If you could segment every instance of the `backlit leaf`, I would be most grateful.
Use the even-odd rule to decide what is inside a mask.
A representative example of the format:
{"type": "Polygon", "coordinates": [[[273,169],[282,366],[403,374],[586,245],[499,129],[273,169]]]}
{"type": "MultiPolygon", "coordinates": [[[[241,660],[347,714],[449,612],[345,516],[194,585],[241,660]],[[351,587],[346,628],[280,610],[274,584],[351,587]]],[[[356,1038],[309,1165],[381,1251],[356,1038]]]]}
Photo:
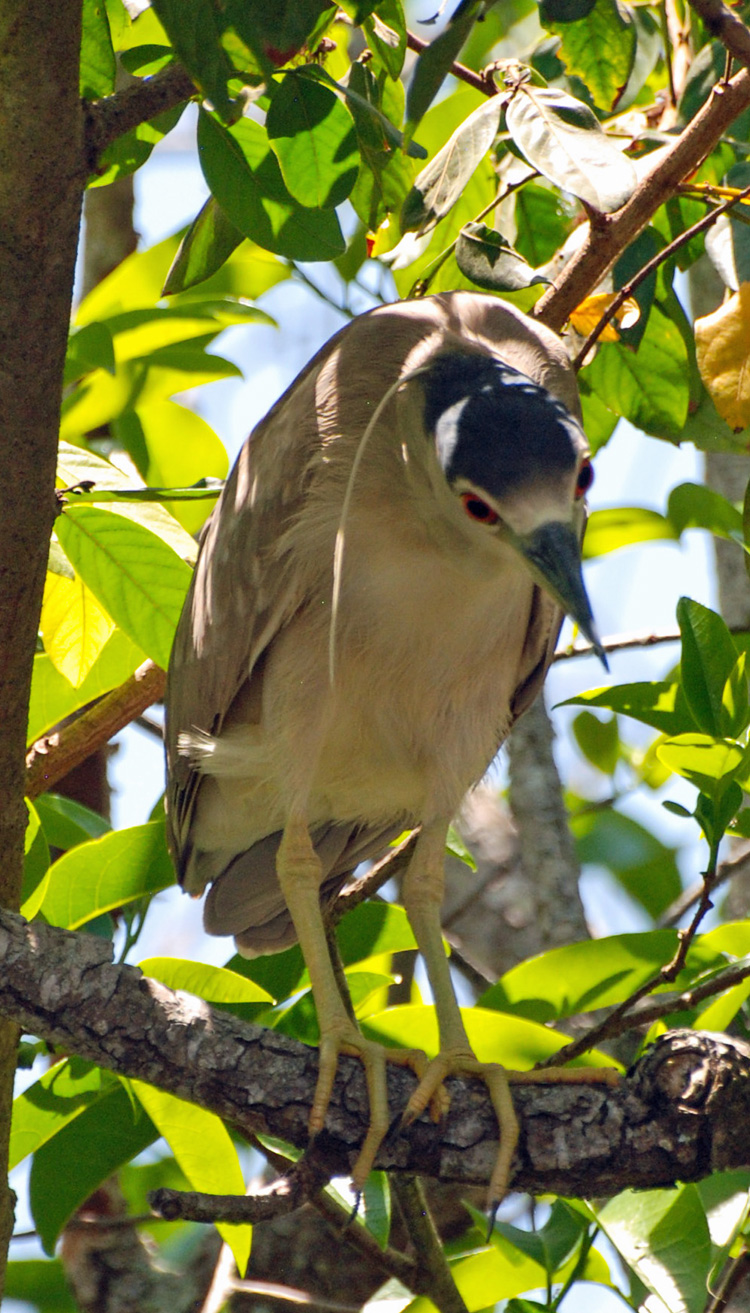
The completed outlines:
{"type": "MultiPolygon", "coordinates": [[[[203,1193],[245,1195],[245,1185],[236,1150],[228,1132],[218,1117],[173,1095],[135,1080],[130,1083],[151,1120],[168,1143],[180,1167],[193,1188],[203,1193]]],[[[244,1275],[250,1252],[252,1229],[249,1225],[233,1225],[218,1223],[217,1229],[232,1250],[240,1275],[244,1275]]]]}
{"type": "Polygon", "coordinates": [[[91,506],[69,506],[57,522],[57,532],[66,553],[96,598],[126,634],[166,670],[177,623],[191,576],[190,567],[165,543],[147,528],[116,513],[91,506]]]}
{"type": "Polygon", "coordinates": [[[636,47],[636,34],[632,19],[626,7],[617,0],[597,0],[591,10],[576,20],[543,20],[550,31],[560,36],[561,42],[557,55],[562,62],[568,75],[580,77],[586,86],[597,108],[611,112],[615,108],[627,84],[634,62],[636,47]]]}
{"type": "Polygon", "coordinates": [[[725,686],[735,668],[738,653],[725,622],[717,613],[690,598],[681,598],[677,607],[677,616],[682,638],[681,681],[688,704],[698,726],[704,733],[718,737],[731,734],[732,720],[723,703],[725,686]]]}
{"type": "Polygon", "coordinates": [[[77,846],[63,856],[52,866],[46,895],[42,907],[42,913],[49,924],[74,930],[101,913],[174,884],[174,873],[167,849],[163,821],[152,821],[142,825],[111,832],[96,840],[77,846]]]}
{"type": "Polygon", "coordinates": [[[218,270],[245,238],[243,234],[230,222],[213,196],[210,196],[182,240],[165,282],[163,290],[164,295],[170,295],[187,289],[205,280],[218,270]]]}
{"type": "Polygon", "coordinates": [[[605,343],[585,370],[586,381],[607,406],[639,428],[653,435],[677,442],[682,440],[684,427],[688,412],[690,393],[687,349],[677,326],[656,303],[652,308],[647,327],[637,353],[623,343],[605,343]]]}
{"type": "Polygon", "coordinates": [[[720,415],[734,431],[739,431],[747,427],[750,421],[750,283],[743,283],[738,292],[711,314],[696,320],[695,327],[697,361],[702,379],[720,415]]]}
{"type": "Polygon", "coordinates": [[[691,1184],[668,1190],[625,1191],[596,1211],[597,1220],[605,1233],[648,1290],[658,1297],[669,1313],[702,1313],[706,1305],[706,1278],[711,1260],[711,1244],[706,1217],[696,1186],[691,1184]]]}
{"type": "Polygon", "coordinates": [[[115,627],[114,622],[80,578],[69,579],[61,575],[48,572],[46,577],[40,625],[45,650],[55,666],[75,688],[79,687],[88,675],[115,627]]]}
{"type": "Polygon", "coordinates": [[[591,559],[639,542],[666,540],[675,541],[679,536],[669,520],[657,512],[643,507],[617,507],[592,512],[589,517],[583,543],[583,559],[591,559]]]}

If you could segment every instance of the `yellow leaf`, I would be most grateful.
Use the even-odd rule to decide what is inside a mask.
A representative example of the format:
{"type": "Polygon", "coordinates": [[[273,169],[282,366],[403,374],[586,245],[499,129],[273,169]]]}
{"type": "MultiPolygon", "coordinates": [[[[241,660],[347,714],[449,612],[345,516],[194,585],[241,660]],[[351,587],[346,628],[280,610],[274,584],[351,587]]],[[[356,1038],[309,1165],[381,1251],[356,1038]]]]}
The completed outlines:
{"type": "MultiPolygon", "coordinates": [[[[588,297],[571,313],[570,322],[575,331],[586,338],[595,328],[602,316],[615,299],[615,293],[598,293],[588,297]]],[[[633,299],[627,299],[617,311],[612,322],[605,327],[598,339],[601,342],[620,340],[615,323],[623,328],[629,328],[638,320],[640,312],[637,302],[633,299]]]]}
{"type": "Polygon", "coordinates": [[[76,688],[82,684],[114,629],[114,623],[79,577],[70,578],[57,573],[47,572],[40,626],[46,652],[55,668],[76,688]]]}
{"type": "Polygon", "coordinates": [[[738,292],[730,297],[719,309],[695,322],[697,362],[702,379],[720,415],[737,433],[750,425],[750,283],[743,283],[738,292]]]}

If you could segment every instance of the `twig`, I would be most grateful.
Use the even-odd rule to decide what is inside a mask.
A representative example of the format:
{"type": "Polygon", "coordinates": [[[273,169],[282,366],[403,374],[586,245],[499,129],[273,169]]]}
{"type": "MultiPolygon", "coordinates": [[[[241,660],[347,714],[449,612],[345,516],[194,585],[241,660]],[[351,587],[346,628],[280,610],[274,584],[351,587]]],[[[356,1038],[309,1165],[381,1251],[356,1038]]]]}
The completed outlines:
{"type": "Polygon", "coordinates": [[[728,1308],[730,1299],[741,1283],[750,1272],[750,1253],[744,1248],[730,1264],[721,1282],[718,1291],[710,1297],[705,1309],[705,1313],[721,1313],[728,1308]]]}
{"type": "Polygon", "coordinates": [[[399,1205],[405,1225],[417,1256],[417,1268],[413,1287],[420,1294],[429,1298],[442,1313],[467,1313],[466,1306],[458,1290],[430,1211],[420,1177],[406,1174],[402,1176],[394,1174],[391,1179],[391,1186],[399,1205]]]}
{"type": "MultiPolygon", "coordinates": [[[[487,96],[497,95],[499,89],[490,75],[485,75],[470,69],[455,60],[449,67],[448,72],[487,96]]],[[[407,29],[407,47],[419,55],[431,44],[407,29]]]]}
{"type": "Polygon", "coordinates": [[[662,264],[694,237],[706,230],[735,205],[750,194],[750,185],[735,196],[715,208],[683,232],[647,262],[632,279],[621,288],[603,314],[586,340],[573,362],[573,368],[577,371],[581,368],[588,354],[606,327],[614,318],[624,303],[643,282],[662,264]]]}
{"type": "Polygon", "coordinates": [[[720,0],[690,0],[691,6],[700,17],[708,31],[723,44],[730,54],[746,67],[750,69],[750,32],[745,24],[720,0]]]}
{"type": "Polygon", "coordinates": [[[272,1300],[301,1305],[311,1305],[328,1313],[361,1313],[361,1305],[344,1304],[323,1298],[317,1293],[313,1293],[289,1286],[264,1281],[232,1279],[229,1284],[230,1292],[263,1296],[263,1304],[267,1300],[272,1300]]]}
{"type": "Polygon", "coordinates": [[[179,63],[172,63],[157,74],[100,100],[84,102],[85,123],[83,152],[85,173],[95,173],[101,153],[117,139],[133,129],[198,94],[197,90],[184,68],[179,63]]]}
{"type": "Polygon", "coordinates": [[[714,148],[726,129],[750,103],[750,75],[744,68],[729,84],[715,87],[710,97],[671,147],[658,156],[651,171],[638,186],[628,202],[616,214],[604,216],[600,225],[590,229],[586,239],[564,269],[555,286],[542,296],[532,311],[534,316],[554,330],[560,332],[572,312],[600,281],[626,248],[647,225],[657,209],[714,148]]]}
{"type": "Polygon", "coordinates": [[[419,833],[419,828],[415,828],[401,844],[391,850],[382,858],[362,877],[341,893],[332,905],[327,918],[334,927],[347,912],[358,906],[372,896],[389,880],[402,873],[410,862],[419,833]]]}
{"type": "MultiPolygon", "coordinates": [[[[637,648],[647,648],[673,642],[681,642],[680,630],[663,630],[661,631],[645,631],[613,636],[603,640],[602,645],[607,654],[637,648]]],[[[553,657],[553,663],[579,657],[595,655],[594,649],[589,642],[578,642],[574,644],[557,650],[553,657]]],[[[743,630],[735,632],[746,632],[743,630]]]]}
{"type": "MultiPolygon", "coordinates": [[[[596,1046],[605,1038],[619,1032],[615,1029],[628,1015],[639,1001],[660,985],[672,983],[683,968],[689,947],[703,918],[712,905],[711,899],[716,877],[716,855],[717,845],[712,845],[708,866],[704,876],[701,897],[690,925],[684,930],[678,931],[678,947],[671,960],[612,1011],[607,1018],[539,1064],[540,1068],[553,1067],[565,1064],[596,1046]]],[[[630,1017],[622,1029],[628,1029],[634,1022],[630,1017]]]]}
{"type": "MultiPolygon", "coordinates": [[[[675,925],[688,910],[700,899],[703,888],[703,881],[695,883],[681,893],[665,911],[659,919],[658,924],[659,928],[675,925]]],[[[750,866],[750,851],[731,861],[725,861],[719,866],[714,884],[714,890],[720,885],[731,879],[745,874],[750,866]]]]}
{"type": "Polygon", "coordinates": [[[163,696],[166,680],[165,672],[151,660],[142,664],[125,683],[103,697],[91,708],[62,729],[35,742],[27,754],[26,795],[32,800],[43,792],[51,788],[71,770],[141,714],[148,707],[163,696]]]}
{"type": "Polygon", "coordinates": [[[329,1174],[312,1157],[304,1156],[287,1171],[286,1175],[254,1193],[243,1195],[221,1195],[162,1188],[149,1193],[148,1200],[156,1214],[169,1221],[186,1220],[202,1223],[224,1222],[234,1224],[263,1222],[291,1213],[313,1198],[327,1184],[329,1174]]]}
{"type": "Polygon", "coordinates": [[[646,1026],[677,1013],[690,1010],[705,1000],[716,996],[740,984],[750,976],[750,965],[733,964],[710,979],[681,992],[656,996],[653,1000],[636,1004],[630,1013],[616,1019],[613,1012],[608,1020],[613,1023],[603,1038],[612,1039],[635,1027],[646,1026]]]}

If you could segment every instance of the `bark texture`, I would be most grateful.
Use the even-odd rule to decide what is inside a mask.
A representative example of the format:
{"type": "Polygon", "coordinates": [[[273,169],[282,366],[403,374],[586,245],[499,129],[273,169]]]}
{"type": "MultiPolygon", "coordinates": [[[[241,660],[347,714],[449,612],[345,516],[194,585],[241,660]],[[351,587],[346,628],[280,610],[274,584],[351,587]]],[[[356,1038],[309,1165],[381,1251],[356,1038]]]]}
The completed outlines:
{"type": "MultiPolygon", "coordinates": [[[[0,912],[0,1011],[32,1033],[121,1074],[142,1079],[211,1110],[250,1133],[262,1130],[301,1147],[307,1143],[307,1122],[317,1074],[317,1051],[282,1035],[214,1011],[205,1003],[144,978],[137,968],[111,965],[111,946],[95,937],[65,932],[0,912]]],[[[512,1178],[514,1188],[537,1194],[549,1191],[570,1196],[611,1194],[628,1187],[647,1188],[701,1178],[715,1170],[750,1165],[750,1048],[736,1041],[684,1031],[663,1037],[616,1088],[595,1084],[513,1085],[513,1095],[522,1130],[512,1178]]],[[[382,1168],[475,1185],[487,1183],[497,1150],[497,1127],[485,1089],[480,1082],[452,1080],[450,1114],[439,1127],[424,1118],[386,1140],[377,1163],[382,1168]]],[[[367,1128],[367,1094],[360,1062],[342,1057],[325,1131],[316,1140],[316,1157],[332,1174],[348,1172],[367,1128]]],[[[400,1067],[389,1072],[389,1095],[393,1110],[404,1107],[415,1078],[400,1067]]]]}
{"type": "MultiPolygon", "coordinates": [[[[3,427],[3,476],[0,488],[0,703],[4,725],[0,737],[0,904],[18,907],[23,870],[25,750],[28,700],[49,540],[55,513],[53,491],[62,376],[71,299],[83,183],[81,171],[82,118],[78,94],[81,0],[64,0],[51,11],[45,0],[7,0],[0,12],[0,285],[4,304],[0,324],[0,411],[3,427]]],[[[6,1022],[0,1029],[0,1182],[7,1180],[7,1139],[15,1064],[16,1028],[6,1022]]],[[[13,1211],[11,1194],[6,1185],[0,1186],[0,1296],[13,1211]]]]}

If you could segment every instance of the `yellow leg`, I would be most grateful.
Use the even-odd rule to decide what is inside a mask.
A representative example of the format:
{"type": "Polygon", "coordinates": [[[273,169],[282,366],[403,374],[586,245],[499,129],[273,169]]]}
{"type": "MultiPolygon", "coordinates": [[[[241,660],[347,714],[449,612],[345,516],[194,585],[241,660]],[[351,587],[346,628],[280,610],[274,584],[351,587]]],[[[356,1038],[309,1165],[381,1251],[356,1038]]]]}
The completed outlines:
{"type": "Polygon", "coordinates": [[[427,1068],[425,1054],[418,1050],[390,1050],[364,1038],[347,1014],[336,983],[320,909],[319,892],[322,874],[321,865],[312,845],[306,820],[293,816],[286,825],[277,856],[277,873],[309,973],[320,1028],[319,1073],[309,1124],[312,1137],[323,1128],[335,1079],[339,1053],[359,1055],[365,1068],[370,1112],[370,1126],[352,1173],[354,1188],[361,1191],[390,1122],[387,1098],[386,1061],[410,1066],[421,1080],[427,1068]]]}
{"type": "MultiPolygon", "coordinates": [[[[519,1128],[509,1087],[511,1083],[553,1083],[590,1081],[595,1080],[613,1084],[619,1082],[619,1074],[609,1069],[548,1069],[532,1072],[508,1072],[499,1064],[479,1062],[472,1051],[455,997],[448,961],[443,949],[440,913],[443,897],[446,824],[437,822],[423,829],[402,886],[404,905],[426,965],[435,1001],[440,1039],[440,1051],[430,1064],[405,1110],[404,1120],[408,1125],[430,1105],[434,1111],[441,1096],[442,1084],[447,1076],[457,1074],[478,1076],[486,1083],[499,1124],[500,1146],[488,1189],[488,1208],[494,1210],[507,1192],[513,1155],[518,1141],[519,1128]]],[[[442,1093],[443,1107],[447,1106],[446,1096],[442,1093]]]]}

